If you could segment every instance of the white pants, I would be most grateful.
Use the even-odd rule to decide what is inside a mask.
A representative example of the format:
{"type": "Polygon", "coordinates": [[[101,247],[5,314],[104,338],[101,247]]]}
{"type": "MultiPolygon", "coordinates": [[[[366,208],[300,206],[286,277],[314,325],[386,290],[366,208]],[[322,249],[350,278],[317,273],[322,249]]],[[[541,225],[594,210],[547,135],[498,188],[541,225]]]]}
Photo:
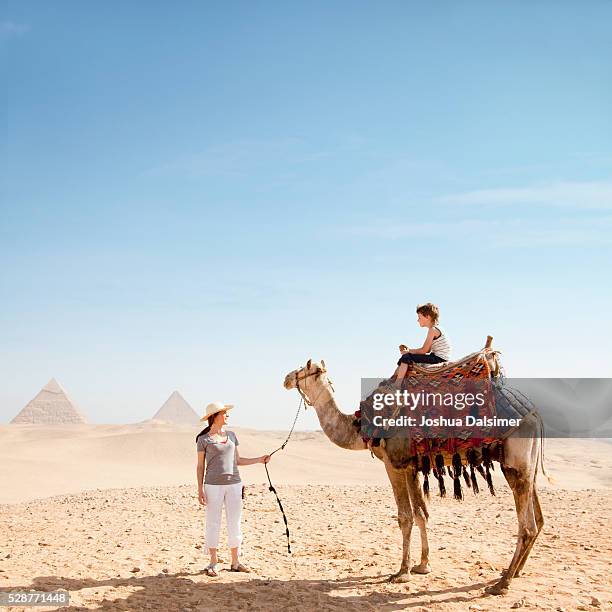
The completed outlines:
{"type": "Polygon", "coordinates": [[[205,539],[207,548],[218,548],[223,506],[225,505],[225,510],[229,548],[239,547],[242,541],[241,524],[242,500],[242,492],[243,482],[225,485],[203,484],[207,500],[206,509],[206,520],[205,539]]]}

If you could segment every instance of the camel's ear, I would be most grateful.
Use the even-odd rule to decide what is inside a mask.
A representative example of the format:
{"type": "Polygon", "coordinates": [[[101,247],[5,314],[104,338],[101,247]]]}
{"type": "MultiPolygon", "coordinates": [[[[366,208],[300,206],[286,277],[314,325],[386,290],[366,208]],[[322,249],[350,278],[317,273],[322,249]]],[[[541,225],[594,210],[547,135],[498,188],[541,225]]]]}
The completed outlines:
{"type": "Polygon", "coordinates": [[[325,362],[322,358],[321,360],[321,365],[324,370],[326,369],[325,362]]]}
{"type": "Polygon", "coordinates": [[[306,367],[307,372],[310,369],[312,361],[312,359],[309,359],[307,362],[306,367]]]}

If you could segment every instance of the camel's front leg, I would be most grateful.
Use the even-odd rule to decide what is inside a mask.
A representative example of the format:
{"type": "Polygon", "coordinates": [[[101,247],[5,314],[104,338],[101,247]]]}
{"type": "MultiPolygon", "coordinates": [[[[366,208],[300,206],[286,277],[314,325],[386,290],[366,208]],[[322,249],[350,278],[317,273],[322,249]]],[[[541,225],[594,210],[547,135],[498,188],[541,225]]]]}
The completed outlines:
{"type": "Polygon", "coordinates": [[[418,473],[408,474],[407,478],[409,494],[415,521],[420,532],[421,540],[421,559],[419,564],[412,567],[412,573],[423,574],[431,573],[431,568],[429,562],[429,549],[427,531],[427,522],[429,515],[422,489],[418,473]]]}
{"type": "Polygon", "coordinates": [[[395,582],[405,582],[409,581],[410,575],[410,539],[413,522],[413,517],[407,482],[407,475],[405,470],[397,470],[393,468],[387,460],[385,460],[385,467],[393,489],[398,511],[398,523],[402,533],[403,544],[401,565],[399,571],[390,577],[388,581],[395,582]]]}

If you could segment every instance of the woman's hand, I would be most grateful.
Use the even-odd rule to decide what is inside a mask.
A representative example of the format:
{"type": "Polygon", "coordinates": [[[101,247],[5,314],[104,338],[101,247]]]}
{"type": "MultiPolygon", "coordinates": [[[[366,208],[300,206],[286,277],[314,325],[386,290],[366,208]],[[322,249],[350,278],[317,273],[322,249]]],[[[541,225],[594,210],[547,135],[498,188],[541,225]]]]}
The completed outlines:
{"type": "Polygon", "coordinates": [[[198,492],[198,500],[201,505],[206,506],[207,502],[206,496],[203,490],[201,488],[198,492]]]}
{"type": "Polygon", "coordinates": [[[261,457],[260,458],[260,462],[264,464],[268,463],[270,461],[271,457],[271,455],[265,455],[261,457]]]}

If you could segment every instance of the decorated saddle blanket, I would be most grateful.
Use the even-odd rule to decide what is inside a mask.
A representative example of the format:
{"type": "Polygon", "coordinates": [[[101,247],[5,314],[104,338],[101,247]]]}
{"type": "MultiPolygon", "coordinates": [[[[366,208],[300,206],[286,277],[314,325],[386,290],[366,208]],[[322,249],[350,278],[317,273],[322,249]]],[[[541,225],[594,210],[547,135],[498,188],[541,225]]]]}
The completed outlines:
{"type": "Polygon", "coordinates": [[[400,437],[409,438],[411,454],[415,456],[439,452],[449,455],[472,448],[478,448],[504,439],[520,426],[520,420],[534,409],[528,400],[504,387],[503,377],[499,372],[497,353],[487,349],[469,355],[458,361],[432,365],[412,364],[405,378],[398,381],[391,379],[383,380],[366,397],[355,414],[362,438],[376,446],[381,439],[400,437]],[[496,364],[492,371],[492,361],[496,364]]]}
{"type": "Polygon", "coordinates": [[[464,471],[463,463],[477,468],[483,464],[488,472],[492,459],[500,459],[495,453],[499,451],[497,443],[503,440],[520,426],[520,420],[534,410],[527,399],[506,388],[500,371],[497,352],[486,349],[469,355],[458,361],[432,365],[412,364],[403,380],[384,379],[361,401],[359,410],[355,412],[354,426],[359,428],[363,439],[371,446],[385,445],[389,449],[401,449],[396,455],[412,458],[413,465],[424,472],[435,465],[436,477],[443,471],[446,464],[457,477],[464,471]]]}

